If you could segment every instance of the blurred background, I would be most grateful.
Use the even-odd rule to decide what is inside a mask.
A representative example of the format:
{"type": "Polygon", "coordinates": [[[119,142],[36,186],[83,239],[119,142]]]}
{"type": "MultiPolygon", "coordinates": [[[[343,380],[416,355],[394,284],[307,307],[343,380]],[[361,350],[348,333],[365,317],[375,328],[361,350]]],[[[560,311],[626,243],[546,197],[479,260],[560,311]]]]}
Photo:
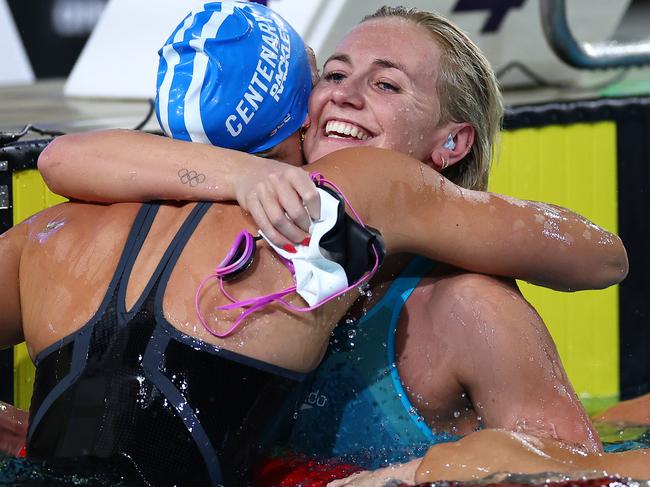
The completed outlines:
{"type": "MultiPolygon", "coordinates": [[[[436,0],[392,2],[361,2],[334,0],[312,0],[305,2],[290,0],[259,0],[275,9],[296,27],[319,55],[329,52],[337,40],[364,15],[383,3],[411,5],[440,12],[451,18],[465,29],[487,54],[495,66],[505,87],[539,85],[556,80],[580,77],[580,72],[563,69],[544,56],[552,54],[548,46],[536,45],[541,28],[537,4],[539,0],[436,0]]],[[[0,0],[0,4],[6,2],[7,7],[0,8],[0,16],[11,16],[35,79],[68,78],[109,0],[0,0]]],[[[567,3],[567,15],[577,38],[583,41],[614,39],[621,42],[637,41],[648,37],[648,26],[650,22],[650,0],[572,0],[567,3]]],[[[137,20],[143,24],[157,3],[145,0],[120,11],[124,22],[128,24],[131,17],[146,16],[137,20]]],[[[172,3],[189,8],[200,2],[185,0],[172,3]]],[[[164,0],[158,8],[164,8],[164,0]]],[[[141,25],[145,31],[149,26],[141,25]]],[[[0,84],[4,84],[0,75],[0,84]]]]}
{"type": "Polygon", "coordinates": [[[64,78],[69,75],[84,46],[97,22],[108,0],[8,0],[8,6],[25,49],[36,79],[64,78]]]}

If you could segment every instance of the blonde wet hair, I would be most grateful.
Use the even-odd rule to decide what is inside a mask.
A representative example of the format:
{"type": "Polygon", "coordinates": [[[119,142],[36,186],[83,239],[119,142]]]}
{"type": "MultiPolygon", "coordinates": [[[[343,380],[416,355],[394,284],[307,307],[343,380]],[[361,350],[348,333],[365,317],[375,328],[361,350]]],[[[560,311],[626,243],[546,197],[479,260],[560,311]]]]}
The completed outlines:
{"type": "Polygon", "coordinates": [[[441,50],[440,72],[437,83],[437,90],[440,101],[440,118],[438,126],[451,121],[469,123],[474,129],[475,134],[474,141],[470,151],[465,158],[445,170],[445,176],[462,187],[478,190],[487,190],[489,172],[497,135],[501,127],[503,115],[503,102],[495,75],[488,61],[478,47],[468,36],[449,20],[437,14],[413,8],[384,6],[372,14],[365,17],[362,21],[395,17],[409,21],[426,29],[431,35],[441,50]]]}

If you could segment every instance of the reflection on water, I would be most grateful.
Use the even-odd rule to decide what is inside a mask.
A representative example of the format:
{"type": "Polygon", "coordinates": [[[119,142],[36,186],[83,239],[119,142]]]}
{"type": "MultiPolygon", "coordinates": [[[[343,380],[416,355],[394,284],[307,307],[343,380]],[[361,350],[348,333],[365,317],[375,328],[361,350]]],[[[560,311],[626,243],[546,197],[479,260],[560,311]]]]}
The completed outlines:
{"type": "Polygon", "coordinates": [[[605,451],[612,453],[645,448],[650,448],[650,425],[632,425],[616,422],[596,422],[595,426],[604,445],[605,451]]]}

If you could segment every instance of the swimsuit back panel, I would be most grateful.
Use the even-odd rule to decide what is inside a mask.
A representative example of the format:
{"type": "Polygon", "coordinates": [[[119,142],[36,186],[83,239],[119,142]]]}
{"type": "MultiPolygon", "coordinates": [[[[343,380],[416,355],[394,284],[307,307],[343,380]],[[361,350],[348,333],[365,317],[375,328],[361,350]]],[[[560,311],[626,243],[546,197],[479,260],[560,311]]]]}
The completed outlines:
{"type": "Polygon", "coordinates": [[[39,354],[30,417],[27,449],[29,455],[55,464],[57,460],[100,459],[129,466],[132,474],[153,485],[246,485],[249,466],[261,448],[269,442],[283,425],[281,418],[292,417],[297,390],[305,375],[276,367],[205,343],[183,334],[165,320],[162,309],[162,300],[167,281],[180,254],[210,204],[198,204],[181,227],[140,298],[128,313],[123,306],[130,271],[155,217],[157,205],[147,204],[138,213],[108,292],[94,317],[80,329],[39,354]]]}

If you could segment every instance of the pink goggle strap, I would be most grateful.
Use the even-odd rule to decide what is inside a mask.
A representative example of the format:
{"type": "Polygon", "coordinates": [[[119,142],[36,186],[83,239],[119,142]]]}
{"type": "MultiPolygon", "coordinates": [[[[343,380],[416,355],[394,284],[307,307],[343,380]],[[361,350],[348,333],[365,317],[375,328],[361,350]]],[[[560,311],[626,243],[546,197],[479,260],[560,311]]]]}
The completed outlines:
{"type": "MultiPolygon", "coordinates": [[[[301,307],[295,306],[285,301],[284,297],[296,291],[296,285],[292,286],[278,292],[243,300],[238,300],[225,290],[224,283],[224,278],[246,265],[253,254],[255,249],[255,239],[250,233],[243,231],[238,234],[226,258],[215,268],[214,272],[202,280],[195,295],[195,309],[201,323],[208,332],[214,336],[221,338],[225,338],[234,332],[248,316],[271,303],[275,303],[289,310],[296,312],[309,312],[342,295],[357,286],[369,280],[376,272],[379,266],[379,254],[375,244],[371,244],[375,259],[374,267],[353,284],[309,307],[301,307]],[[220,333],[207,324],[200,310],[199,303],[200,294],[209,280],[214,278],[219,280],[219,285],[222,292],[231,302],[231,304],[216,307],[217,310],[224,311],[241,308],[246,308],[225,332],[220,333]],[[231,262],[243,243],[244,247],[239,258],[231,262]]],[[[321,185],[326,184],[330,186],[340,195],[358,223],[365,228],[363,221],[340,189],[320,173],[313,173],[309,175],[314,182],[321,185]]],[[[279,257],[292,274],[294,274],[293,263],[289,260],[279,257]]]]}

